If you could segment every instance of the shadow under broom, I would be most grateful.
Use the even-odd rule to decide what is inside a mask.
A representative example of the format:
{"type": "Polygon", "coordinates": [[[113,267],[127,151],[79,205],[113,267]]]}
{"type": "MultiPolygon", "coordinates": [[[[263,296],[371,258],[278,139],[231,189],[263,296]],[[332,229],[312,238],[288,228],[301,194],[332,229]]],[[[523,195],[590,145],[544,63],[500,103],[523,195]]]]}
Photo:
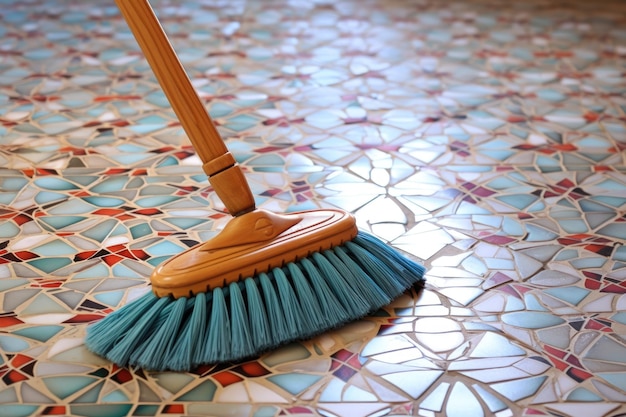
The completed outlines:
{"type": "Polygon", "coordinates": [[[215,237],[171,258],[158,267],[151,276],[152,291],[124,306],[88,327],[85,343],[90,350],[121,366],[137,366],[145,369],[187,371],[199,365],[245,359],[291,341],[310,337],[362,317],[388,304],[407,289],[417,284],[423,285],[424,267],[406,258],[376,238],[358,230],[353,216],[340,210],[324,209],[284,214],[278,214],[256,208],[253,197],[242,171],[220,137],[147,0],[115,0],[182,125],[203,163],[203,167],[215,192],[233,217],[215,237]]]}

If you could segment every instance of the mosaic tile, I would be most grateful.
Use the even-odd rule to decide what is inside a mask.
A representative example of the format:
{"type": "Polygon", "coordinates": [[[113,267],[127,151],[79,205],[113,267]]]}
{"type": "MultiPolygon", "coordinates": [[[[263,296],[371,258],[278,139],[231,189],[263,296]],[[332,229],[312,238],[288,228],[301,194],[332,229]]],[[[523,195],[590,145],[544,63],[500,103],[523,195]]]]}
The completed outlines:
{"type": "Polygon", "coordinates": [[[77,4],[5,1],[0,19],[0,415],[115,415],[368,416],[617,416],[626,413],[626,249],[626,176],[625,62],[624,5],[618,1],[560,3],[547,0],[501,4],[478,0],[437,3],[369,0],[364,2],[224,1],[152,2],[196,88],[249,181],[258,206],[279,212],[334,206],[354,213],[360,226],[429,266],[425,290],[412,290],[371,316],[313,339],[292,344],[241,363],[202,366],[185,373],[152,373],[137,369],[121,369],[87,351],[82,342],[85,327],[145,292],[151,269],[165,259],[213,236],[229,219],[204,176],[198,159],[113,3],[77,4]]]}

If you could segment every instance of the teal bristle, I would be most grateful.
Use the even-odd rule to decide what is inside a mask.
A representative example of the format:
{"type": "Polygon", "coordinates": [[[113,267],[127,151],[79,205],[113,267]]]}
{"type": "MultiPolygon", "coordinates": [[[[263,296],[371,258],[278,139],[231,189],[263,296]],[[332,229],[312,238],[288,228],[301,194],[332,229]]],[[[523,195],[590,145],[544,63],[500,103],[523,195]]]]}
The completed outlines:
{"type": "Polygon", "coordinates": [[[170,347],[175,342],[186,307],[187,298],[180,298],[171,303],[163,310],[165,318],[160,326],[146,338],[140,347],[135,351],[135,355],[131,356],[132,361],[142,368],[152,369],[150,368],[159,369],[164,368],[164,364],[167,359],[167,354],[170,347]]]}
{"type": "MultiPolygon", "coordinates": [[[[300,261],[300,265],[304,268],[311,283],[311,285],[315,293],[315,297],[320,304],[325,324],[325,328],[329,328],[335,325],[335,323],[343,323],[350,319],[350,315],[346,309],[331,290],[326,281],[309,259],[304,258],[300,261]]],[[[293,263],[288,266],[293,270],[292,274],[302,274],[302,270],[297,264],[293,263]]]]}
{"type": "Polygon", "coordinates": [[[194,352],[202,349],[201,341],[205,331],[207,318],[206,309],[206,297],[205,293],[199,293],[194,297],[192,301],[187,303],[187,313],[190,317],[184,320],[184,326],[171,350],[167,355],[168,361],[168,368],[174,370],[183,370],[187,368],[190,363],[196,363],[194,356],[194,352]]]}
{"type": "Polygon", "coordinates": [[[314,253],[312,257],[320,272],[337,298],[347,311],[350,317],[361,317],[369,311],[370,307],[362,294],[357,293],[355,289],[345,280],[325,257],[319,253],[314,253]],[[327,277],[334,277],[328,280],[327,277]]]}
{"type": "Polygon", "coordinates": [[[323,257],[331,263],[346,282],[353,286],[356,291],[364,297],[369,307],[368,312],[387,304],[391,301],[391,297],[384,293],[380,287],[368,275],[359,273],[360,268],[355,262],[343,263],[332,250],[328,250],[323,253],[323,257]]]}
{"type": "Polygon", "coordinates": [[[299,269],[294,263],[290,263],[288,267],[289,276],[297,295],[298,301],[302,314],[306,319],[306,324],[304,327],[311,332],[311,329],[316,329],[322,327],[326,327],[328,323],[324,316],[322,309],[317,299],[311,286],[299,269]]]}
{"type": "Polygon", "coordinates": [[[287,277],[281,269],[275,268],[272,272],[277,289],[280,302],[278,305],[272,306],[268,306],[268,308],[275,308],[281,311],[285,320],[287,333],[283,337],[287,339],[291,339],[302,333],[306,325],[306,319],[302,313],[297,299],[287,277]]]}
{"type": "Polygon", "coordinates": [[[252,337],[253,345],[262,351],[273,345],[271,337],[270,322],[269,324],[267,313],[257,285],[257,280],[252,279],[248,279],[244,280],[249,316],[249,325],[252,331],[252,337]]]}
{"type": "MultiPolygon", "coordinates": [[[[151,319],[151,317],[148,313],[158,299],[149,293],[126,305],[122,308],[108,315],[105,320],[101,320],[93,324],[89,328],[89,333],[95,337],[92,337],[94,350],[99,351],[108,352],[121,342],[127,333],[136,327],[138,318],[151,319]]],[[[129,342],[133,343],[134,336],[129,342]]]]}
{"type": "MultiPolygon", "coordinates": [[[[387,281],[392,281],[396,273],[396,269],[393,265],[389,266],[385,259],[381,259],[372,255],[358,245],[352,242],[347,242],[346,246],[348,247],[352,254],[358,258],[360,263],[364,264],[364,269],[375,276],[379,277],[380,280],[387,281]]],[[[397,278],[395,279],[401,287],[405,286],[401,278],[397,278]]]]}
{"type": "Polygon", "coordinates": [[[414,262],[403,256],[395,250],[374,237],[365,233],[360,233],[353,241],[345,243],[347,247],[354,252],[356,257],[362,262],[367,263],[366,271],[376,272],[375,274],[388,281],[398,281],[405,289],[411,286],[415,283],[414,276],[422,277],[426,269],[421,265],[414,262]],[[375,268],[367,261],[373,261],[374,265],[378,265],[378,267],[370,271],[369,267],[375,268]]]}
{"type": "Polygon", "coordinates": [[[395,251],[376,238],[360,232],[354,240],[321,253],[316,253],[280,268],[188,298],[175,299],[168,297],[159,298],[151,292],[88,327],[86,342],[88,348],[121,366],[138,366],[151,370],[191,370],[194,366],[244,359],[291,341],[310,337],[361,317],[387,304],[413,285],[423,283],[424,268],[395,251]]]}
{"type": "Polygon", "coordinates": [[[204,363],[212,363],[227,360],[230,352],[231,341],[230,332],[230,326],[227,306],[222,288],[218,287],[213,290],[211,315],[209,325],[206,332],[205,353],[201,362],[204,363]]]}
{"type": "Polygon", "coordinates": [[[213,302],[213,291],[207,292],[196,295],[196,302],[199,295],[206,303],[203,308],[204,315],[198,317],[204,327],[199,331],[198,338],[196,341],[196,348],[192,354],[191,364],[195,365],[199,365],[206,363],[205,359],[207,348],[207,335],[209,330],[210,316],[209,314],[212,308],[213,302]]]}
{"type": "Polygon", "coordinates": [[[288,332],[287,326],[282,312],[277,308],[280,304],[276,291],[268,275],[262,272],[259,277],[264,298],[268,320],[271,325],[272,340],[285,340],[287,336],[288,332]]]}
{"type": "MultiPolygon", "coordinates": [[[[229,285],[230,314],[231,334],[231,350],[230,354],[235,357],[245,357],[254,349],[252,343],[251,332],[249,326],[248,313],[245,302],[240,290],[239,283],[234,282],[229,285]]],[[[253,315],[257,312],[251,312],[253,315]]]]}
{"type": "Polygon", "coordinates": [[[167,308],[170,300],[166,299],[158,298],[151,292],[140,298],[139,303],[146,303],[151,306],[147,311],[141,310],[142,314],[132,318],[126,318],[131,326],[127,332],[123,334],[119,334],[120,337],[117,343],[111,347],[106,357],[116,363],[125,363],[130,361],[131,357],[144,340],[145,336],[149,334],[154,326],[155,320],[163,310],[167,308]]]}

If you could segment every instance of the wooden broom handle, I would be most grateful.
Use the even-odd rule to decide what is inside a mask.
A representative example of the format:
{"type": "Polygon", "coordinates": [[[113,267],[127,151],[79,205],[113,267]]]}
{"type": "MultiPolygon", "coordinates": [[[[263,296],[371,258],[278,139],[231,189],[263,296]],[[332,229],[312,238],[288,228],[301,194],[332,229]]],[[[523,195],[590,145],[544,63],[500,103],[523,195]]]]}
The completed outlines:
{"type": "Polygon", "coordinates": [[[254,198],[241,169],[229,151],[214,125],[204,105],[197,94],[153,10],[147,0],[116,0],[117,5],[136,39],[159,83],[198,155],[203,163],[203,169],[208,176],[213,189],[232,215],[240,215],[255,209],[254,198]]]}

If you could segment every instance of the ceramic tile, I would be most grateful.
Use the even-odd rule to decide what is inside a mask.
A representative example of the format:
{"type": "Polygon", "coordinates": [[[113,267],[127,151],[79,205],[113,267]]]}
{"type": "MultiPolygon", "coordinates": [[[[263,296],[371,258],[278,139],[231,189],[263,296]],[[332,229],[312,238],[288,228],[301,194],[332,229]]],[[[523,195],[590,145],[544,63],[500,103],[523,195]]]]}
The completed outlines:
{"type": "Polygon", "coordinates": [[[626,413],[626,218],[626,101],[626,39],[624,2],[605,0],[599,2],[538,0],[497,5],[484,0],[440,3],[391,1],[302,2],[292,0],[152,2],[197,90],[233,155],[243,168],[258,206],[281,213],[329,206],[355,213],[358,225],[428,266],[426,289],[409,291],[373,315],[308,340],[293,343],[244,362],[201,366],[188,372],[157,372],[121,368],[89,352],[82,343],[86,327],[147,291],[149,274],[161,261],[213,236],[230,219],[205,177],[198,158],[112,1],[69,5],[59,0],[4,1],[0,16],[0,379],[0,416],[68,415],[363,416],[618,416],[626,413]]]}

